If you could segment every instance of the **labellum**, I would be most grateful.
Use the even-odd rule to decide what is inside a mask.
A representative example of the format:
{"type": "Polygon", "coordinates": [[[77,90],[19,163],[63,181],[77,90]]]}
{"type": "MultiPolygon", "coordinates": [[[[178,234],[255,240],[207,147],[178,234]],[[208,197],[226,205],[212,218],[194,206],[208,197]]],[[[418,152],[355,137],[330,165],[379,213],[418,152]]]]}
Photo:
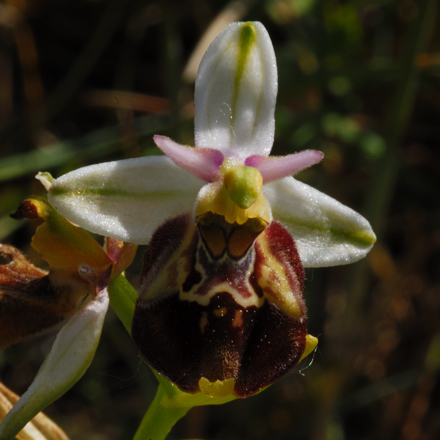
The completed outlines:
{"type": "Polygon", "coordinates": [[[157,229],[145,254],[139,294],[133,321],[132,336],[146,362],[185,392],[194,393],[201,391],[214,397],[232,393],[238,397],[247,397],[266,387],[286,373],[316,346],[316,339],[307,334],[305,304],[302,296],[304,273],[293,239],[289,232],[277,221],[267,222],[261,218],[250,218],[242,224],[227,222],[223,216],[210,212],[196,216],[196,223],[189,214],[170,219],[157,229]]]}

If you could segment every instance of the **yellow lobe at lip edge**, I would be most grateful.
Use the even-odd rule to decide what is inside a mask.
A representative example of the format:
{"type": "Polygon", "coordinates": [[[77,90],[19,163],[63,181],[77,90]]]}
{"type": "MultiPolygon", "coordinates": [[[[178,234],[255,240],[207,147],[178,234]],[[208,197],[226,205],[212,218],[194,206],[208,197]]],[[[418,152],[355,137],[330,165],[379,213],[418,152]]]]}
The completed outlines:
{"type": "Polygon", "coordinates": [[[203,377],[199,380],[199,387],[201,392],[206,395],[213,398],[221,398],[233,394],[235,384],[235,380],[233,378],[229,378],[224,380],[217,380],[214,382],[209,381],[207,378],[203,377]]]}
{"type": "Polygon", "coordinates": [[[317,347],[318,341],[319,343],[318,338],[317,338],[307,333],[306,338],[306,345],[303,353],[299,361],[300,362],[304,359],[310,354],[311,354],[313,350],[317,347]]]}

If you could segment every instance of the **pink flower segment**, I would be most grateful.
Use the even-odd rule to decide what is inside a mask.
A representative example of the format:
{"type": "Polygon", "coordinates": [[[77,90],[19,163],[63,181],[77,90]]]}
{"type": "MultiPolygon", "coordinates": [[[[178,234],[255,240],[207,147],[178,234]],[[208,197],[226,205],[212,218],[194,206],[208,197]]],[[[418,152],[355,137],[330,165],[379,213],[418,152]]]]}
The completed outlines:
{"type": "Polygon", "coordinates": [[[235,156],[234,151],[228,150],[222,151],[210,148],[189,148],[176,143],[164,136],[157,135],[153,137],[156,145],[170,158],[179,166],[185,169],[197,177],[207,182],[214,182],[219,178],[220,168],[226,158],[234,160],[240,165],[248,166],[257,168],[260,172],[263,178],[263,183],[268,183],[292,175],[320,162],[325,155],[320,151],[308,150],[294,154],[282,157],[269,157],[261,155],[252,155],[241,160],[235,156]]]}

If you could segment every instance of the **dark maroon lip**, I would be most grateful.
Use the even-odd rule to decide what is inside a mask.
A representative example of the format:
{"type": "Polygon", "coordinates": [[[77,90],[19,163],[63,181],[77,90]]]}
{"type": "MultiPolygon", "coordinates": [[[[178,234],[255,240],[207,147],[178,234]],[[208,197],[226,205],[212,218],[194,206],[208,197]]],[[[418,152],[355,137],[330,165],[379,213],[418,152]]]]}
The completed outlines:
{"type": "Polygon", "coordinates": [[[244,252],[238,259],[228,251],[235,225],[224,224],[216,218],[210,226],[215,226],[218,234],[223,234],[223,239],[208,237],[225,246],[221,253],[212,252],[205,234],[198,229],[189,214],[167,220],[155,233],[145,255],[139,295],[133,319],[132,336],[142,358],[155,369],[185,392],[195,393],[200,391],[199,382],[203,377],[212,382],[234,379],[233,393],[238,397],[246,397],[255,394],[288,372],[300,359],[306,347],[307,324],[306,311],[302,295],[304,273],[293,239],[288,231],[279,223],[274,221],[242,248],[244,252]],[[263,280],[263,276],[277,277],[276,270],[282,270],[281,277],[287,281],[290,295],[294,295],[299,313],[293,314],[283,306],[283,292],[276,291],[277,280],[263,280]],[[177,255],[178,263],[173,260],[177,255]]]}

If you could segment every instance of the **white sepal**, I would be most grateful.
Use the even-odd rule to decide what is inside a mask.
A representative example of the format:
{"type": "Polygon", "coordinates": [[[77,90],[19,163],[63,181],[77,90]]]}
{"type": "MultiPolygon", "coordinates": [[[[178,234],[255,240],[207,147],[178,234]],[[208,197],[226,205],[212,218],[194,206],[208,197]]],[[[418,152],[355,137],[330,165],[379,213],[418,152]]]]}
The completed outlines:
{"type": "Polygon", "coordinates": [[[198,192],[204,183],[187,171],[175,165],[170,158],[161,155],[105,163],[85,167],[66,174],[57,179],[50,187],[48,198],[61,214],[71,221],[92,232],[124,241],[139,244],[147,244],[155,229],[168,218],[191,211],[198,192]]]}
{"type": "Polygon", "coordinates": [[[355,211],[317,190],[291,177],[285,178],[268,184],[263,187],[263,191],[268,199],[271,206],[274,218],[284,224],[293,235],[304,267],[322,267],[352,263],[366,256],[376,240],[375,235],[368,221],[355,211]]]}
{"type": "Polygon", "coordinates": [[[17,433],[37,414],[54,401],[58,399],[80,379],[89,366],[94,356],[100,337],[105,316],[108,308],[109,300],[107,289],[100,291],[95,299],[89,302],[86,306],[71,317],[59,332],[50,351],[33,382],[27,390],[4,419],[0,426],[0,439],[5,440],[14,439],[17,433]]]}
{"type": "Polygon", "coordinates": [[[220,33],[207,50],[200,64],[195,86],[195,142],[197,147],[214,148],[223,152],[226,156],[235,155],[242,159],[252,154],[269,155],[274,139],[274,113],[277,91],[277,71],[276,60],[271,40],[264,26],[258,22],[245,22],[243,23],[231,23],[220,33]]]}

